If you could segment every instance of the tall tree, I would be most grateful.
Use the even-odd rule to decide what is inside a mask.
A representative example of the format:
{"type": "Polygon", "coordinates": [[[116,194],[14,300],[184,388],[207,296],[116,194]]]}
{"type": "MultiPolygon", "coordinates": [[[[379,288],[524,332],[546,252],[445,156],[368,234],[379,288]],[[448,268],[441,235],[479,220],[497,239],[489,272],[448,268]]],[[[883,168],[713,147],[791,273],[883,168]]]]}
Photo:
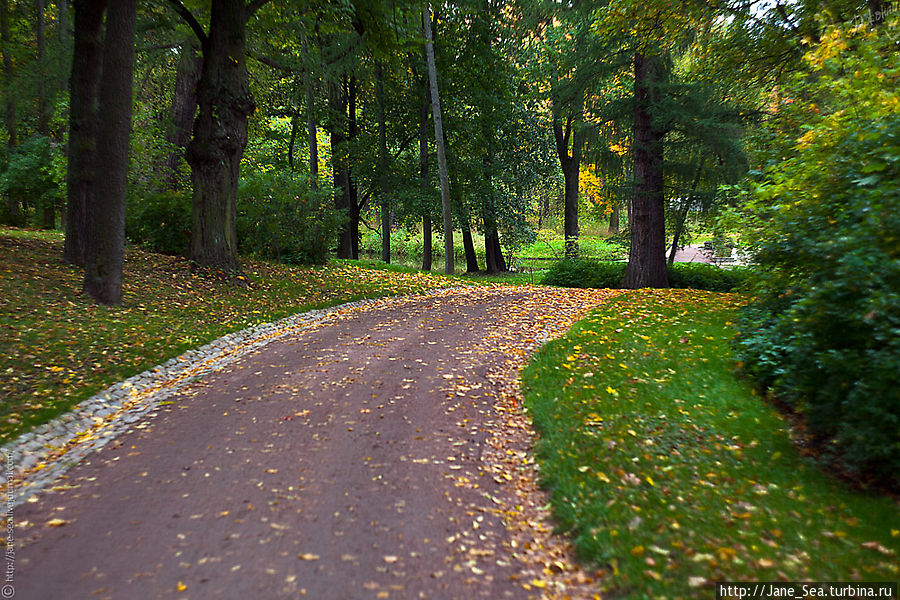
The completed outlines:
{"type": "Polygon", "coordinates": [[[173,191],[183,186],[179,172],[179,166],[191,137],[192,128],[197,108],[197,87],[202,67],[202,56],[198,53],[196,45],[192,39],[186,39],[180,46],[178,52],[178,62],[176,67],[174,93],[172,97],[171,122],[166,136],[171,148],[165,158],[165,178],[168,185],[173,191]]]}
{"type": "Polygon", "coordinates": [[[103,17],[106,5],[106,0],[74,0],[74,39],[72,68],[70,82],[70,103],[67,182],[66,227],[64,261],[84,267],[85,261],[85,244],[88,237],[87,226],[87,209],[93,193],[95,177],[99,102],[99,90],[103,51],[103,17]]]}
{"type": "MultiPolygon", "coordinates": [[[[10,9],[8,0],[0,0],[0,52],[2,52],[2,60],[4,80],[3,90],[4,100],[4,122],[7,134],[7,147],[10,155],[18,143],[15,98],[13,91],[13,76],[12,47],[9,22],[9,15],[10,9]]],[[[20,210],[18,198],[9,193],[7,208],[7,220],[12,225],[22,225],[24,221],[23,215],[20,210]]]]}
{"type": "Polygon", "coordinates": [[[443,127],[433,44],[431,24],[431,7],[427,3],[423,11],[423,27],[425,34],[425,45],[430,87],[435,134],[441,190],[445,251],[445,273],[454,274],[453,229],[450,196],[449,180],[444,142],[443,127]]]}
{"type": "Polygon", "coordinates": [[[94,194],[88,205],[84,287],[85,292],[102,304],[117,304],[121,302],[125,233],[125,200],[132,103],[132,87],[134,56],[134,38],[136,14],[136,0],[115,0],[107,9],[100,88],[100,112],[102,116],[97,137],[96,163],[103,166],[104,174],[94,182],[94,194]]]}
{"type": "Polygon", "coordinates": [[[652,54],[636,51],[634,59],[634,111],[633,128],[634,150],[634,190],[632,204],[631,245],[624,283],[624,287],[634,289],[647,287],[662,288],[668,287],[667,271],[665,257],[665,198],[663,184],[664,138],[666,133],[660,126],[653,109],[660,104],[659,91],[664,76],[663,58],[652,54]]]}
{"type": "Polygon", "coordinates": [[[189,256],[197,265],[238,273],[241,269],[237,253],[236,208],[241,159],[248,140],[248,120],[257,106],[250,92],[246,58],[246,28],[248,20],[269,0],[211,0],[209,29],[208,34],[180,0],[168,0],[193,30],[201,45],[203,62],[197,89],[198,112],[186,157],[191,169],[193,188],[193,203],[191,237],[189,256]]]}

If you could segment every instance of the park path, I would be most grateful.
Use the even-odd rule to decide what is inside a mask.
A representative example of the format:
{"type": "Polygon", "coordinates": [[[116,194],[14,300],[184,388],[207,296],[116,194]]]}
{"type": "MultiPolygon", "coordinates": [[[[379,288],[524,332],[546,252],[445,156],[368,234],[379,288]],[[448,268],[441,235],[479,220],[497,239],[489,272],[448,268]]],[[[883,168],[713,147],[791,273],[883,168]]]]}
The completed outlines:
{"type": "Polygon", "coordinates": [[[533,512],[539,503],[528,458],[531,434],[516,404],[514,376],[533,349],[609,298],[614,292],[525,288],[472,288],[401,299],[336,314],[309,331],[283,337],[179,391],[158,411],[73,468],[51,489],[16,509],[15,598],[29,599],[275,598],[354,599],[382,598],[495,599],[590,597],[591,579],[568,563],[564,548],[533,512]]]}

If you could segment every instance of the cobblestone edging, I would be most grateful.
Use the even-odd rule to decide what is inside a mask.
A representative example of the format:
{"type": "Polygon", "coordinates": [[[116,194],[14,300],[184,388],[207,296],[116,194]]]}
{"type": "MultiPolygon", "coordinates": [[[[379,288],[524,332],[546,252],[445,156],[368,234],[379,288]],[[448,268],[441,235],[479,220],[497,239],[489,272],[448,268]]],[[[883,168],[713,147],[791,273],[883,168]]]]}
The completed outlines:
{"type": "MultiPolygon", "coordinates": [[[[5,491],[8,502],[0,504],[0,516],[5,514],[54,481],[88,454],[102,447],[130,428],[169,397],[199,377],[220,369],[275,340],[318,324],[331,317],[355,308],[361,309],[400,300],[394,297],[352,302],[329,308],[300,313],[274,322],[261,324],[229,334],[199,348],[184,353],[150,369],[111,386],[75,406],[68,412],[4,445],[0,450],[6,469],[0,471],[0,491],[5,491]]],[[[452,290],[442,289],[430,293],[446,293],[452,290]]]]}

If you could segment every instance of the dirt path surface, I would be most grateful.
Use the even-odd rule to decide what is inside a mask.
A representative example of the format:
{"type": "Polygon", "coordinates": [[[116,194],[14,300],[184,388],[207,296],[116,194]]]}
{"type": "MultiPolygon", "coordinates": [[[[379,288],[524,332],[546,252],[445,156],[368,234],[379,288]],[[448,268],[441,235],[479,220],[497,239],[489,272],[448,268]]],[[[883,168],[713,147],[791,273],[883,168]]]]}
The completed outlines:
{"type": "Polygon", "coordinates": [[[515,403],[514,376],[530,352],[548,337],[555,337],[589,309],[607,300],[611,292],[512,288],[474,288],[406,298],[336,314],[311,331],[281,339],[180,391],[166,406],[69,471],[56,487],[17,508],[16,599],[282,598],[349,599],[387,598],[488,599],[590,596],[590,577],[575,570],[534,511],[537,504],[528,457],[530,432],[515,403]]]}

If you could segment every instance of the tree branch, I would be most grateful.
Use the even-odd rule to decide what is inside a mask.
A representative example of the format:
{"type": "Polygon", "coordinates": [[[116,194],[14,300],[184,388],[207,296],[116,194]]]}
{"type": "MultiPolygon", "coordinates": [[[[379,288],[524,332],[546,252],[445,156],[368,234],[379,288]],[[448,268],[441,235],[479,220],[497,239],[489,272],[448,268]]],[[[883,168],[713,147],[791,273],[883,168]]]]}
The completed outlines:
{"type": "Polygon", "coordinates": [[[168,0],[169,3],[182,18],[190,27],[197,37],[200,42],[204,47],[207,44],[208,38],[202,27],[193,15],[184,5],[180,0],[168,0]]]}

